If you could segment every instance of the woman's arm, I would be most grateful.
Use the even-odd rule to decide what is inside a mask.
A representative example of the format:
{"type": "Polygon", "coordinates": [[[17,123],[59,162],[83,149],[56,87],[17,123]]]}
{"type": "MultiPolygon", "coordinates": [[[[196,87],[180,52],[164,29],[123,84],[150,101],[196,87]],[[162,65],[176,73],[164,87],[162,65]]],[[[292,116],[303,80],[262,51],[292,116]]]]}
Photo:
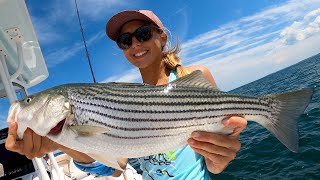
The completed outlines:
{"type": "MultiPolygon", "coordinates": [[[[192,137],[188,141],[190,147],[200,154],[204,156],[207,168],[211,173],[217,174],[223,171],[232,160],[236,157],[236,153],[240,150],[241,146],[239,139],[240,133],[245,129],[247,124],[247,120],[241,117],[234,116],[227,119],[223,120],[223,124],[227,127],[234,128],[234,132],[230,135],[222,135],[209,132],[193,132],[192,137]]],[[[207,80],[211,82],[212,84],[217,85],[213,77],[208,69],[202,66],[191,66],[186,68],[191,72],[197,70],[201,70],[207,80]]]]}
{"type": "Polygon", "coordinates": [[[217,86],[217,85],[211,73],[208,68],[204,67],[205,66],[191,65],[193,66],[189,66],[185,68],[190,72],[197,71],[195,70],[200,70],[203,74],[206,79],[214,85],[217,86]]]}

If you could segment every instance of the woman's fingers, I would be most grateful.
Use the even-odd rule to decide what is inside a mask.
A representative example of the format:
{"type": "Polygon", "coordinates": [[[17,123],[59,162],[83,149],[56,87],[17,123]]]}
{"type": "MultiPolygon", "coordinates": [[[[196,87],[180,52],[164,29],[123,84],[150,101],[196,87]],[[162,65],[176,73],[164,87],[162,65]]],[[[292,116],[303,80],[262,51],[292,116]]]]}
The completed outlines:
{"type": "Polygon", "coordinates": [[[28,128],[24,133],[23,138],[21,141],[23,144],[23,152],[28,159],[33,159],[35,156],[34,145],[33,136],[33,132],[32,130],[28,128]]]}
{"type": "Polygon", "coordinates": [[[11,151],[21,153],[21,152],[23,148],[23,144],[15,139],[17,139],[17,123],[15,122],[9,122],[8,125],[8,137],[7,137],[5,145],[6,149],[11,151]]]}
{"type": "Polygon", "coordinates": [[[227,119],[223,120],[223,124],[227,127],[234,128],[234,129],[233,133],[228,136],[234,137],[238,137],[242,131],[246,128],[247,124],[247,120],[241,117],[235,116],[233,116],[227,119]]]}
{"type": "Polygon", "coordinates": [[[17,140],[17,123],[15,122],[9,122],[8,127],[9,125],[8,134],[8,135],[5,146],[8,150],[24,155],[29,159],[32,159],[36,157],[41,157],[48,153],[58,149],[58,145],[46,137],[43,137],[37,134],[30,129],[29,128],[24,132],[23,139],[21,140],[17,140]]]}
{"type": "Polygon", "coordinates": [[[230,157],[234,159],[236,155],[237,150],[232,149],[220,146],[213,144],[210,143],[193,140],[191,137],[188,141],[189,145],[193,148],[200,149],[207,152],[211,154],[222,155],[220,156],[230,157]]]}
{"type": "Polygon", "coordinates": [[[198,131],[192,133],[192,138],[197,141],[205,142],[222,147],[229,148],[233,149],[237,151],[240,149],[241,145],[238,139],[232,138],[228,136],[217,134],[209,132],[198,131]]]}
{"type": "Polygon", "coordinates": [[[198,131],[192,133],[191,137],[188,141],[190,147],[200,154],[204,156],[208,170],[211,172],[216,174],[222,172],[232,160],[236,157],[236,153],[240,150],[241,146],[239,139],[239,134],[246,128],[247,122],[244,118],[240,117],[231,117],[222,121],[224,125],[225,125],[226,129],[233,129],[232,134],[228,135],[214,134],[216,133],[198,131]]]}

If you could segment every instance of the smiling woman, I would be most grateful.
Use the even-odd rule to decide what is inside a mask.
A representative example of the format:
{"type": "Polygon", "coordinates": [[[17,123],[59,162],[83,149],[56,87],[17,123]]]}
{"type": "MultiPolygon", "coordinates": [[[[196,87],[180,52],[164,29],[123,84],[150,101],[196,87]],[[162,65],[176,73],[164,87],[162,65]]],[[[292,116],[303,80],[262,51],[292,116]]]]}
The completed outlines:
{"type": "MultiPolygon", "coordinates": [[[[205,0],[200,3],[196,1],[175,1],[167,0],[146,2],[138,0],[133,3],[122,1],[105,1],[93,2],[89,0],[78,1],[85,31],[88,38],[88,46],[98,82],[104,79],[115,81],[123,80],[133,82],[141,81],[153,85],[161,85],[171,82],[196,70],[201,70],[206,78],[213,84],[217,81],[220,89],[229,90],[262,77],[320,52],[319,18],[320,14],[320,4],[316,1],[250,1],[245,0],[240,2],[230,1],[215,1],[205,0]],[[138,17],[136,11],[128,17],[123,16],[115,22],[120,27],[109,29],[115,32],[115,36],[108,34],[113,41],[106,41],[102,30],[105,24],[106,18],[124,9],[134,9],[143,7],[154,10],[161,20],[153,12],[150,20],[140,13],[138,17]],[[174,37],[177,33],[182,43],[172,48],[167,47],[170,37],[166,28],[170,29],[174,37]],[[179,56],[183,61],[184,65],[197,64],[190,66],[182,66],[179,56]],[[130,63],[134,65],[137,69],[131,68],[130,63]],[[214,72],[215,78],[209,72],[214,72]],[[123,54],[127,61],[123,61],[123,54]]],[[[31,93],[58,85],[73,82],[90,82],[91,78],[87,63],[84,59],[83,46],[78,32],[79,28],[73,1],[56,0],[39,3],[35,1],[26,1],[31,14],[46,61],[50,69],[50,76],[47,81],[32,89],[31,93]]],[[[144,177],[149,178],[174,178],[179,179],[180,171],[175,169],[176,163],[187,165],[180,159],[191,156],[199,159],[199,163],[195,163],[201,173],[189,173],[199,175],[212,173],[220,173],[235,157],[240,148],[239,134],[246,125],[246,119],[233,117],[223,122],[228,127],[237,128],[232,136],[223,136],[212,133],[198,132],[193,134],[186,148],[174,150],[139,158],[144,177]],[[184,149],[191,154],[182,154],[184,149]]],[[[43,156],[47,152],[59,149],[64,151],[72,156],[81,169],[94,168],[89,172],[101,175],[108,175],[114,172],[111,168],[101,165],[86,155],[64,147],[27,129],[25,139],[21,141],[15,141],[17,124],[11,124],[8,148],[25,155],[30,158],[43,156]],[[13,146],[18,144],[22,146],[13,146]]],[[[250,149],[234,163],[230,172],[230,167],[221,177],[229,176],[247,178],[255,171],[261,174],[255,177],[260,178],[262,174],[268,175],[276,171],[266,163],[257,162],[254,167],[249,163],[256,162],[253,158],[248,158],[247,154],[257,149],[250,149]],[[248,164],[245,173],[238,168],[248,164]],[[261,173],[265,165],[269,172],[261,173]],[[247,158],[249,161],[240,161],[247,158]]],[[[26,58],[33,60],[32,49],[39,50],[38,45],[26,44],[26,58]]],[[[283,156],[284,150],[279,154],[265,150],[265,154],[274,155],[271,161],[276,160],[283,156]]],[[[295,160],[290,168],[292,173],[298,173],[297,169],[301,169],[300,165],[294,166],[295,162],[302,162],[300,158],[295,160]]],[[[318,167],[315,162],[305,174],[315,175],[318,167]]],[[[311,153],[300,157],[305,158],[317,150],[316,144],[307,148],[311,153]]],[[[53,133],[58,133],[61,129],[61,125],[50,127],[53,133]]],[[[260,136],[255,139],[248,139],[245,144],[260,140],[260,136]]],[[[278,174],[285,173],[277,177],[288,177],[288,171],[284,171],[278,174]]],[[[29,62],[25,67],[32,67],[38,63],[29,62]]],[[[175,85],[166,87],[165,92],[169,92],[175,85]]],[[[257,157],[265,156],[259,152],[257,157]]],[[[262,139],[269,137],[267,133],[262,139]]],[[[296,85],[301,87],[301,82],[296,85]]],[[[290,153],[289,159],[293,159],[290,153]]],[[[285,158],[283,162],[288,162],[285,158]]]]}
{"type": "MultiPolygon", "coordinates": [[[[133,11],[124,11],[114,16],[108,23],[106,28],[108,36],[113,40],[118,39],[118,43],[122,49],[124,54],[129,62],[138,67],[144,83],[152,85],[164,85],[191,72],[194,74],[201,74],[205,79],[204,87],[209,88],[217,89],[213,77],[206,67],[198,66],[183,67],[179,62],[180,60],[176,54],[176,47],[166,52],[164,47],[167,43],[167,35],[160,20],[152,11],[146,10],[135,10],[133,11]],[[127,38],[123,38],[130,35],[131,41],[127,38]],[[117,32],[116,36],[109,32],[117,32]]],[[[246,126],[246,120],[240,117],[231,117],[227,116],[223,122],[221,118],[218,123],[223,127],[234,129],[234,132],[229,135],[216,134],[212,132],[203,132],[197,131],[192,134],[192,138],[188,139],[191,135],[185,136],[182,143],[190,143],[182,148],[170,151],[171,163],[166,162],[164,168],[162,163],[158,164],[154,164],[145,157],[140,157],[143,172],[142,176],[145,178],[159,178],[166,179],[168,176],[177,179],[209,179],[209,171],[215,173],[219,173],[226,167],[229,162],[235,158],[236,152],[240,149],[239,134],[246,126]],[[189,171],[185,171],[187,166],[189,171]],[[191,157],[187,159],[183,157],[191,157]]],[[[25,125],[20,123],[18,132],[19,137],[24,137],[21,141],[16,141],[17,133],[17,125],[14,123],[10,123],[9,130],[9,135],[6,143],[6,147],[11,150],[24,154],[29,158],[37,157],[41,156],[49,151],[60,149],[73,157],[77,167],[88,172],[106,176],[112,175],[119,175],[121,172],[100,164],[97,165],[94,159],[102,159],[92,152],[87,155],[78,151],[88,148],[85,144],[95,142],[90,140],[83,144],[79,144],[82,148],[77,151],[64,146],[45,137],[39,135],[43,135],[51,136],[47,132],[58,126],[56,121],[60,121],[65,118],[63,109],[65,100],[50,101],[49,95],[45,94],[39,93],[43,97],[33,99],[29,104],[38,103],[37,108],[32,108],[27,111],[22,110],[21,113],[33,112],[34,117],[30,114],[20,115],[16,118],[27,118],[38,119],[41,123],[34,123],[32,127],[36,127],[46,121],[46,126],[37,129],[36,133],[29,129],[25,125]],[[53,113],[52,121],[48,121],[44,116],[49,114],[42,110],[52,103],[61,104],[60,108],[63,113],[53,113]],[[26,130],[23,135],[19,133],[22,133],[21,128],[26,130]]],[[[119,164],[114,159],[118,156],[106,153],[104,157],[111,157],[111,160],[102,161],[118,169],[124,169],[128,159],[117,159],[119,164]]],[[[138,151],[133,152],[135,155],[125,154],[132,152],[128,150],[123,152],[123,156],[117,151],[120,157],[137,157],[138,151]]],[[[159,162],[163,162],[162,157],[165,157],[166,152],[162,152],[164,153],[152,155],[152,159],[159,157],[159,162]]],[[[56,97],[60,97],[59,93],[48,93],[56,97]]],[[[68,138],[73,137],[72,131],[68,136],[68,138]]],[[[85,125],[88,121],[83,121],[81,125],[85,125]]],[[[76,113],[74,118],[81,118],[76,113]]],[[[187,76],[192,77],[196,75],[191,74],[187,76]]],[[[86,129],[82,128],[81,131],[86,132],[86,129]]],[[[133,142],[126,140],[127,144],[133,142]]],[[[10,120],[15,116],[9,116],[10,120]]],[[[93,109],[88,112],[95,112],[93,109]]],[[[162,145],[157,149],[161,150],[162,145]]],[[[61,95],[66,97],[66,93],[61,95]]],[[[107,130],[104,135],[108,135],[107,130]]],[[[114,150],[117,148],[113,148],[109,150],[114,150]]],[[[114,84],[116,88],[118,84],[114,84]]],[[[158,152],[156,148],[154,152],[158,152]]],[[[76,101],[73,103],[80,103],[76,101]]]]}
{"type": "MultiPolygon", "coordinates": [[[[201,70],[207,80],[215,86],[215,81],[210,73],[205,67],[195,66],[185,67],[181,66],[180,60],[177,54],[179,50],[178,46],[166,51],[166,47],[168,37],[164,30],[164,26],[160,20],[152,11],[146,10],[130,10],[121,12],[113,16],[108,22],[106,26],[106,32],[109,37],[117,43],[118,47],[122,49],[125,56],[130,63],[139,68],[140,73],[144,82],[153,85],[163,85],[178,78],[197,70],[201,70]]],[[[212,172],[217,173],[221,172],[230,161],[234,158],[235,154],[239,149],[239,143],[237,139],[239,134],[246,125],[246,120],[239,117],[234,117],[227,120],[226,128],[229,122],[234,127],[238,127],[236,131],[230,136],[219,135],[207,132],[198,132],[194,134],[193,138],[189,139],[189,145],[181,149],[174,150],[170,153],[170,157],[174,157],[175,162],[178,162],[176,165],[166,162],[164,167],[161,163],[157,165],[147,160],[151,158],[156,160],[159,155],[159,163],[166,152],[148,157],[139,158],[143,178],[155,179],[171,177],[177,179],[209,179],[207,168],[212,172]],[[187,161],[183,161],[182,157],[195,157],[187,161]],[[220,147],[215,150],[210,149],[214,146],[220,147]],[[181,160],[185,166],[179,166],[181,160]],[[217,162],[219,166],[215,165],[217,162]]]]}

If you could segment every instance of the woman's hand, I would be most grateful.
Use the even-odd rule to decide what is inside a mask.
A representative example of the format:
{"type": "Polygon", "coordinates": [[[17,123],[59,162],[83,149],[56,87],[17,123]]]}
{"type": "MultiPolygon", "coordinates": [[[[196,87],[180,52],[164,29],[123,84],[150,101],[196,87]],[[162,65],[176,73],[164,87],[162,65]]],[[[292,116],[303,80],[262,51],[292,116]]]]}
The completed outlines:
{"type": "Polygon", "coordinates": [[[25,132],[22,140],[17,140],[17,130],[18,126],[16,122],[11,122],[7,125],[9,126],[8,135],[5,146],[8,150],[19,153],[19,154],[24,155],[29,159],[32,159],[36,157],[40,158],[41,157],[50,152],[52,152],[59,149],[60,150],[72,157],[75,161],[83,163],[90,163],[94,161],[95,160],[85,154],[66,147],[59,144],[53,141],[46,137],[41,136],[37,134],[30,129],[28,128],[25,132]]]}
{"type": "Polygon", "coordinates": [[[208,132],[196,132],[192,133],[192,138],[189,139],[188,142],[192,149],[204,156],[207,168],[211,173],[217,174],[223,171],[232,160],[236,157],[236,153],[240,150],[241,146],[239,139],[239,135],[242,131],[242,130],[246,128],[247,122],[244,118],[234,116],[229,118],[230,119],[223,120],[223,124],[227,127],[234,128],[233,134],[227,136],[208,132]]]}
{"type": "Polygon", "coordinates": [[[19,154],[24,155],[29,159],[32,159],[36,157],[41,157],[50,152],[57,150],[60,146],[46,137],[40,136],[38,135],[30,129],[28,128],[25,132],[22,140],[17,140],[17,128],[18,126],[16,122],[11,122],[7,125],[9,126],[8,133],[8,135],[5,146],[8,150],[19,153],[19,154]]]}

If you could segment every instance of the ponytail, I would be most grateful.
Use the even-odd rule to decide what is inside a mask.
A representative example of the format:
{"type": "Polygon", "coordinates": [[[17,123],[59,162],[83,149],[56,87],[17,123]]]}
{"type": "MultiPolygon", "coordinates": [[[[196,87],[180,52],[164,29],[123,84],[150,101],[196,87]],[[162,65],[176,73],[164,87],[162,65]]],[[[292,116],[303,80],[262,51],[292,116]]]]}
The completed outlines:
{"type": "Polygon", "coordinates": [[[181,65],[181,61],[179,57],[178,58],[178,54],[180,51],[180,45],[178,41],[177,44],[172,48],[165,52],[164,52],[162,60],[167,68],[171,71],[172,70],[176,70],[177,74],[179,78],[186,75],[190,73],[186,68],[181,65]]]}

